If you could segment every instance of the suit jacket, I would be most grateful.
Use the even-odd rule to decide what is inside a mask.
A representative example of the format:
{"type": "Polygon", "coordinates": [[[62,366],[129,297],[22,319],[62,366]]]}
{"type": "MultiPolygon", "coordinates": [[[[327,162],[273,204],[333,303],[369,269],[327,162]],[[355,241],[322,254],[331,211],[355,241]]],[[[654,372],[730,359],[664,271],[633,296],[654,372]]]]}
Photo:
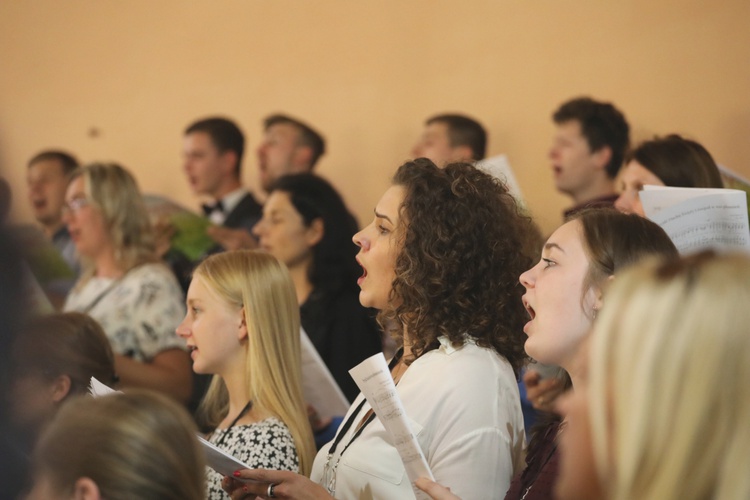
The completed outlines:
{"type": "MultiPolygon", "coordinates": [[[[232,229],[244,229],[252,235],[252,228],[258,222],[262,216],[262,205],[259,204],[250,193],[247,193],[234,208],[225,218],[223,226],[232,229]]],[[[217,244],[213,247],[202,257],[198,260],[202,260],[206,256],[218,253],[223,252],[224,248],[217,244]]]]}
{"type": "Polygon", "coordinates": [[[255,224],[259,221],[262,215],[262,206],[254,198],[251,193],[247,193],[226,217],[223,226],[234,229],[243,228],[250,232],[255,224]]]}

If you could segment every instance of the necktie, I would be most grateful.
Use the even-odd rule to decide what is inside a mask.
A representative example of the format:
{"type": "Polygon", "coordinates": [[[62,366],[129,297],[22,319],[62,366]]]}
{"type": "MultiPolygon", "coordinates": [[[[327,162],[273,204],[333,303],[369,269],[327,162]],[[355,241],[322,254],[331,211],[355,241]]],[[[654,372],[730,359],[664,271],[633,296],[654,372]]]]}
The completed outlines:
{"type": "Polygon", "coordinates": [[[214,204],[203,204],[202,207],[203,211],[206,216],[208,216],[215,211],[219,211],[219,212],[223,213],[223,204],[221,200],[219,200],[214,204]]]}

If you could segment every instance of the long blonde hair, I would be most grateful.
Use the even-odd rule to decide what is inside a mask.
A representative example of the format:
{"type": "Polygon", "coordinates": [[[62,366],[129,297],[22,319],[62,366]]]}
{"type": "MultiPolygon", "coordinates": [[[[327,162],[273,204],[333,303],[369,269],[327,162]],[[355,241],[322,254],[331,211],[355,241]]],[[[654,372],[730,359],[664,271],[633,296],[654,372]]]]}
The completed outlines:
{"type": "Polygon", "coordinates": [[[65,405],[42,435],[34,454],[33,464],[36,481],[47,477],[61,495],[72,494],[75,483],[80,477],[88,477],[96,483],[103,498],[110,500],[144,499],[149,500],[202,500],[205,495],[205,463],[196,435],[197,429],[185,409],[167,397],[151,391],[134,390],[93,399],[87,396],[79,396],[65,405]]]}
{"type": "MultiPolygon", "coordinates": [[[[74,170],[70,176],[70,182],[79,177],[83,179],[85,194],[91,205],[103,215],[105,226],[115,249],[115,258],[122,270],[127,271],[136,266],[148,262],[156,262],[155,241],[152,225],[136,181],[126,169],[115,163],[93,163],[74,170]]],[[[85,283],[94,274],[93,263],[83,259],[84,271],[78,285],[85,283]]]]}
{"type": "MultiPolygon", "coordinates": [[[[203,261],[194,272],[194,277],[200,277],[205,284],[229,304],[243,308],[248,332],[248,341],[244,344],[246,363],[247,399],[253,401],[253,408],[277,416],[289,429],[296,445],[301,472],[306,475],[310,473],[315,450],[302,392],[301,373],[299,308],[293,283],[287,269],[269,254],[251,251],[236,251],[216,254],[203,261]]],[[[215,375],[198,412],[206,425],[215,428],[228,413],[228,394],[222,378],[215,375]]]]}
{"type": "Polygon", "coordinates": [[[610,499],[745,499],[750,498],[750,332],[750,259],[745,256],[720,256],[702,254],[675,262],[642,266],[618,276],[609,292],[593,338],[589,370],[589,401],[593,444],[600,479],[610,499]]]}

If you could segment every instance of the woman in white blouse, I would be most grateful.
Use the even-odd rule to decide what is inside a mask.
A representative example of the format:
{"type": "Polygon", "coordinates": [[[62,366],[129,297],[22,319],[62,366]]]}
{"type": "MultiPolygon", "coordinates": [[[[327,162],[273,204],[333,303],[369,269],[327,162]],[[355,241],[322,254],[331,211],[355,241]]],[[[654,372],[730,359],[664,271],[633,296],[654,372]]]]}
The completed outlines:
{"type": "MultiPolygon", "coordinates": [[[[414,433],[435,478],[466,499],[502,497],[522,456],[524,432],[516,380],[523,359],[525,311],[520,299],[523,292],[515,277],[531,265],[537,240],[531,221],[522,214],[504,185],[468,164],[453,164],[439,170],[430,160],[420,159],[404,164],[377,205],[373,222],[353,238],[360,248],[357,260],[364,270],[359,280],[361,304],[379,309],[381,318],[403,348],[391,362],[391,372],[414,433]]],[[[235,476],[259,481],[247,484],[228,478],[223,485],[235,499],[260,495],[264,498],[414,498],[414,491],[390,436],[361,394],[354,402],[333,442],[323,447],[316,458],[310,480],[291,473],[257,470],[238,471],[235,476]]]]}
{"type": "Polygon", "coordinates": [[[73,172],[67,189],[64,219],[83,264],[83,274],[66,300],[63,310],[83,312],[90,315],[100,323],[111,343],[115,356],[115,365],[122,387],[140,387],[158,390],[184,402],[189,399],[192,389],[190,362],[182,340],[174,332],[185,313],[183,295],[173,274],[155,255],[152,228],[136,182],[128,171],[116,164],[91,164],[73,172]]]}

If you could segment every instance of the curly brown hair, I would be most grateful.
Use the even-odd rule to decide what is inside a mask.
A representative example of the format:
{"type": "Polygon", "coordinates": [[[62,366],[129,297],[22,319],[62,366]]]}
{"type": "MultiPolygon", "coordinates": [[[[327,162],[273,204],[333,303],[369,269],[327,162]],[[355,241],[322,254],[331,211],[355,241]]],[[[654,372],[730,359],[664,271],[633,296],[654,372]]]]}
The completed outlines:
{"type": "Polygon", "coordinates": [[[400,209],[400,219],[405,222],[401,236],[402,248],[397,258],[390,303],[395,305],[380,312],[382,323],[389,324],[397,335],[408,330],[414,356],[418,357],[438,346],[438,337],[446,336],[454,346],[462,345],[466,335],[482,347],[492,348],[508,360],[517,374],[526,358],[523,347],[525,336],[522,331],[527,315],[521,300],[523,289],[518,280],[519,275],[533,264],[540,238],[530,218],[524,214],[504,184],[468,163],[452,163],[441,169],[429,160],[422,158],[403,164],[394,176],[393,184],[405,188],[405,197],[400,209]]]}

